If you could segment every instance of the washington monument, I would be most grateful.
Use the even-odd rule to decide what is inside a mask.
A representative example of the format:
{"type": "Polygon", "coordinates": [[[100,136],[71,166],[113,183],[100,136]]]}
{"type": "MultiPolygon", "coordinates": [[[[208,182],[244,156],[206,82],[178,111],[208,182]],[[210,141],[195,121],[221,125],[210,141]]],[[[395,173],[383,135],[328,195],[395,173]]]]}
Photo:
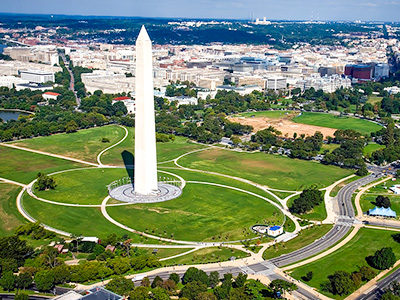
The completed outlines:
{"type": "Polygon", "coordinates": [[[158,193],[157,170],[156,145],[155,128],[154,96],[153,79],[152,54],[152,44],[144,25],[142,27],[136,42],[136,101],[135,128],[134,183],[134,192],[141,195],[149,195],[158,193]]]}

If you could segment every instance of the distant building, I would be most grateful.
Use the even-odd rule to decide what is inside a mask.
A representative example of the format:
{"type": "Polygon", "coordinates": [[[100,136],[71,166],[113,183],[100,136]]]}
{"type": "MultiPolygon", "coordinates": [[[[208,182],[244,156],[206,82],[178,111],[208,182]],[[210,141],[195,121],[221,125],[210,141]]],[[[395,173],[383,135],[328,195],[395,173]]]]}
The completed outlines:
{"type": "Polygon", "coordinates": [[[243,96],[243,95],[250,94],[254,91],[262,91],[262,89],[260,86],[256,85],[252,85],[236,87],[227,85],[217,86],[217,92],[218,90],[233,91],[237,93],[238,93],[243,96]]]}
{"type": "Polygon", "coordinates": [[[346,65],[345,70],[345,75],[349,76],[356,79],[365,80],[371,80],[373,77],[373,70],[374,70],[373,66],[367,65],[346,65]]]}
{"type": "Polygon", "coordinates": [[[287,79],[283,77],[269,77],[265,79],[265,90],[279,90],[286,89],[287,85],[287,79]]]}
{"type": "Polygon", "coordinates": [[[400,194],[400,185],[395,185],[389,188],[394,194],[400,194]]]}
{"type": "Polygon", "coordinates": [[[393,87],[387,87],[383,89],[388,92],[390,95],[395,94],[396,94],[400,93],[400,88],[396,86],[391,86],[393,87]]]}
{"type": "Polygon", "coordinates": [[[46,92],[42,94],[42,98],[46,100],[57,100],[57,97],[61,95],[59,93],[51,92],[46,92]]]}
{"type": "Polygon", "coordinates": [[[25,71],[20,71],[21,79],[27,81],[31,83],[36,83],[38,84],[48,82],[53,82],[55,81],[54,72],[48,72],[40,70],[27,70],[25,71]]]}
{"type": "Polygon", "coordinates": [[[176,96],[178,97],[173,97],[167,98],[170,102],[175,101],[179,102],[178,103],[178,108],[181,105],[197,105],[198,103],[198,99],[193,97],[183,96],[176,96]]]}

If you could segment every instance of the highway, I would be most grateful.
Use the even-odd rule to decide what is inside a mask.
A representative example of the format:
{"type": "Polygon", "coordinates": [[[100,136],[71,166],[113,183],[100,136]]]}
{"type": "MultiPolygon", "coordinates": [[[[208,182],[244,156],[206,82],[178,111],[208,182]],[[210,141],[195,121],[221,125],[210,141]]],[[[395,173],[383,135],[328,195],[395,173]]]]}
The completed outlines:
{"type": "Polygon", "coordinates": [[[388,287],[392,281],[400,281],[400,269],[397,269],[397,270],[385,278],[376,283],[371,289],[369,289],[367,294],[363,294],[356,298],[358,300],[369,300],[380,299],[381,297],[384,293],[384,289],[388,288],[388,287]]]}

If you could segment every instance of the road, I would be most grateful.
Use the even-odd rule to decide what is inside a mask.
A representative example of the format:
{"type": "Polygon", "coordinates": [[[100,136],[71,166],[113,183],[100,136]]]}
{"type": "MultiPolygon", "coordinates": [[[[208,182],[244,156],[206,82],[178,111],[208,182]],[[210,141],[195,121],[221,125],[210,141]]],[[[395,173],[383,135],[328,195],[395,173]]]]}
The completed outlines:
{"type": "Polygon", "coordinates": [[[397,270],[388,276],[378,282],[370,289],[369,289],[367,294],[362,294],[356,299],[361,300],[369,300],[380,299],[383,294],[384,294],[384,289],[388,288],[391,282],[396,281],[400,281],[400,269],[397,269],[397,270]]]}
{"type": "Polygon", "coordinates": [[[77,105],[76,108],[78,109],[80,105],[81,99],[78,97],[76,92],[74,88],[74,77],[72,72],[69,67],[69,63],[67,61],[64,53],[60,53],[60,55],[64,63],[64,64],[70,75],[70,85],[69,90],[70,90],[74,93],[77,105]]]}

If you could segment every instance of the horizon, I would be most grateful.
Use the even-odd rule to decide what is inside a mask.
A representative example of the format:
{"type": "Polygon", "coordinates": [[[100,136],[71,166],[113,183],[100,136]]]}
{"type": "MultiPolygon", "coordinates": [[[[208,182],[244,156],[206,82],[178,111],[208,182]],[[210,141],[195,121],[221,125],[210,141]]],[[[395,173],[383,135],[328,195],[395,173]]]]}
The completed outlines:
{"type": "Polygon", "coordinates": [[[251,0],[246,2],[235,0],[230,2],[226,0],[194,0],[188,5],[184,0],[169,0],[159,3],[155,0],[143,2],[124,0],[115,0],[112,5],[103,0],[96,1],[92,0],[72,0],[68,3],[55,3],[49,0],[39,0],[34,3],[24,0],[3,0],[3,7],[7,7],[7,11],[0,12],[5,14],[42,15],[97,17],[176,19],[250,20],[265,17],[269,20],[278,21],[311,21],[350,22],[358,21],[369,22],[399,22],[398,13],[400,6],[400,1],[387,1],[371,0],[360,2],[356,0],[344,0],[328,1],[321,3],[317,0],[300,1],[296,0],[287,0],[276,3],[271,1],[251,0]]]}

